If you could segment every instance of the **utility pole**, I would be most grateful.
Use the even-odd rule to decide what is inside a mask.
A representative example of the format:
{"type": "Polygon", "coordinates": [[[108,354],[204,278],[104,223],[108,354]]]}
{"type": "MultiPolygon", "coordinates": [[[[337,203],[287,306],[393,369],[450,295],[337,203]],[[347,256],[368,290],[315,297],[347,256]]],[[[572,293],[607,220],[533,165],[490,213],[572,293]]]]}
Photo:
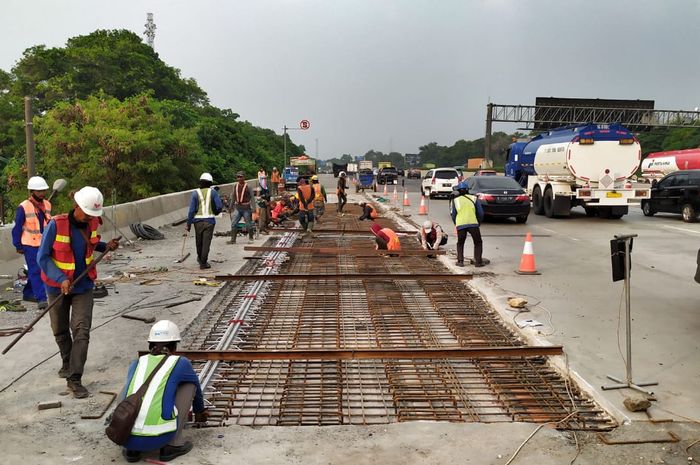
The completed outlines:
{"type": "Polygon", "coordinates": [[[32,118],[33,117],[32,110],[32,104],[31,97],[25,95],[24,99],[25,113],[25,131],[26,147],[27,169],[28,179],[36,175],[35,167],[35,149],[33,129],[32,118]]]}
{"type": "Polygon", "coordinates": [[[154,47],[154,43],[156,26],[153,19],[153,13],[147,13],[147,22],[145,25],[146,28],[144,32],[147,38],[147,42],[149,46],[153,49],[154,47]]]}
{"type": "Polygon", "coordinates": [[[318,159],[318,138],[315,138],[315,158],[318,159]]]}
{"type": "Polygon", "coordinates": [[[488,102],[487,109],[486,125],[485,140],[485,146],[484,153],[485,163],[487,167],[493,166],[489,163],[491,159],[491,138],[492,128],[493,108],[493,104],[488,102]]]}

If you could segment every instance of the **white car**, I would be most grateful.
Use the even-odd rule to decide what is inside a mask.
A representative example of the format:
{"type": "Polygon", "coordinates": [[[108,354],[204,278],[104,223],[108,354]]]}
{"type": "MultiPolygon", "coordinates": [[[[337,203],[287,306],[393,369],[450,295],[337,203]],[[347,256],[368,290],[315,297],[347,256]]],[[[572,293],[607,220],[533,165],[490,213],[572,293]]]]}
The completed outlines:
{"type": "Polygon", "coordinates": [[[421,194],[433,198],[440,196],[449,197],[453,191],[453,187],[457,185],[462,179],[462,173],[456,169],[452,168],[436,168],[428,171],[423,178],[421,184],[421,194]]]}

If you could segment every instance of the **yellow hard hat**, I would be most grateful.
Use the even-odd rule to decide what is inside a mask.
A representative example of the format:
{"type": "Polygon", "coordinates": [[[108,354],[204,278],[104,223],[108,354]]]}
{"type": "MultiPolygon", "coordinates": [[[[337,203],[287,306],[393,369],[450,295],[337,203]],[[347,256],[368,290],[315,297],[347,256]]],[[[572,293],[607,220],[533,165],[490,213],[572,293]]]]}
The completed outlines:
{"type": "Polygon", "coordinates": [[[317,175],[313,175],[311,178],[312,181],[314,181],[318,180],[318,176],[317,175]]]}

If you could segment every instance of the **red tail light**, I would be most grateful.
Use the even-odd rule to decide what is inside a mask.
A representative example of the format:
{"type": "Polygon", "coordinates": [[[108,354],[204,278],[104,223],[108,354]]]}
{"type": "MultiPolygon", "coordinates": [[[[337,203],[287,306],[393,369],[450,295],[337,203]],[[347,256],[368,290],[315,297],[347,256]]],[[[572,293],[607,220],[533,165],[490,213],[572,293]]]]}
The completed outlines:
{"type": "Polygon", "coordinates": [[[488,202],[491,202],[495,200],[495,197],[492,195],[488,194],[484,194],[480,193],[481,194],[477,194],[477,196],[480,200],[488,202]]]}
{"type": "Polygon", "coordinates": [[[516,196],[515,201],[518,202],[522,202],[529,201],[529,196],[524,194],[522,195],[520,195],[516,196]]]}

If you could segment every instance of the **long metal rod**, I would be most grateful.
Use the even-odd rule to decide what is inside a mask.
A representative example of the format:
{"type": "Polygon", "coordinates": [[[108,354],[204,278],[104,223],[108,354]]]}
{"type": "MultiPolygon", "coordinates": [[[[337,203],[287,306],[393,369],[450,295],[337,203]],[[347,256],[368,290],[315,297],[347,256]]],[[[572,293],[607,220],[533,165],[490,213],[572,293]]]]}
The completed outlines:
{"type": "Polygon", "coordinates": [[[309,350],[219,350],[215,351],[203,350],[179,351],[175,355],[184,356],[191,360],[247,361],[270,360],[359,360],[389,359],[410,360],[419,359],[423,360],[436,359],[470,359],[518,357],[555,356],[563,354],[563,346],[518,346],[514,347],[455,348],[451,349],[437,348],[401,349],[309,350]]]}
{"type": "Polygon", "coordinates": [[[243,250],[248,251],[277,252],[282,251],[289,253],[313,253],[331,255],[384,255],[389,254],[403,256],[415,256],[438,255],[443,255],[447,252],[444,250],[402,250],[398,251],[380,250],[361,248],[318,247],[292,247],[288,248],[260,246],[245,246],[243,250]]]}
{"type": "Polygon", "coordinates": [[[367,281],[378,280],[402,280],[441,281],[448,280],[452,281],[467,280],[471,279],[473,275],[465,274],[442,274],[438,273],[430,274],[408,274],[404,273],[396,274],[372,274],[356,273],[330,274],[296,274],[274,275],[216,275],[213,279],[221,281],[249,281],[253,280],[272,281],[307,280],[363,280],[367,281]]]}

